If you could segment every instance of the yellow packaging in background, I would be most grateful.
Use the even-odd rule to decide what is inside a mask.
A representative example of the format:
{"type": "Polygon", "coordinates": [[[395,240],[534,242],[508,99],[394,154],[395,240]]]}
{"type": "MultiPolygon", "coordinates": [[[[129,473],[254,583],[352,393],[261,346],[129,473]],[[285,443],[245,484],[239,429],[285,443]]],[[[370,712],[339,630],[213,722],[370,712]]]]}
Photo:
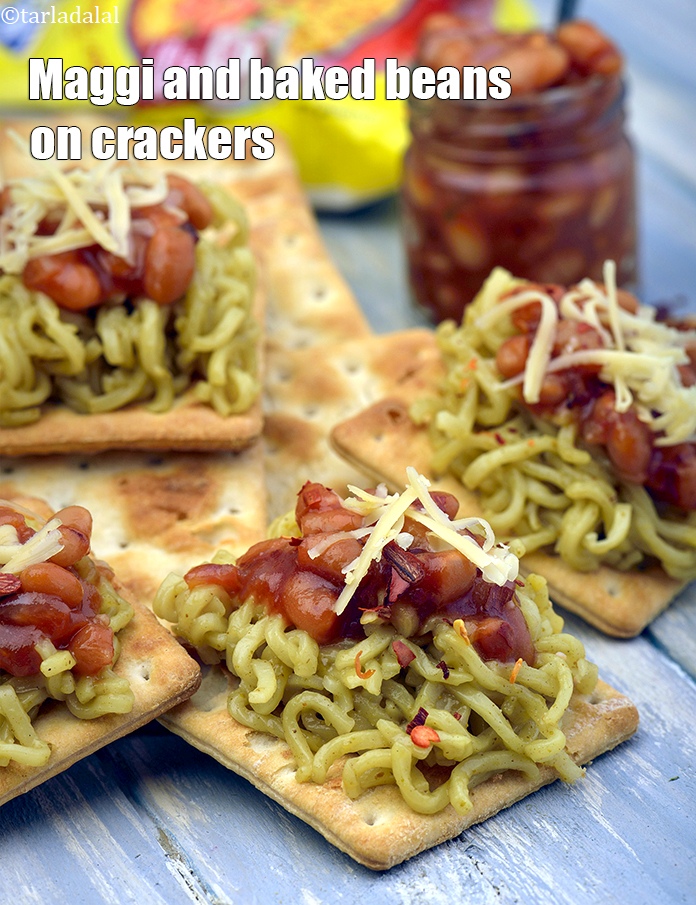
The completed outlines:
{"type": "Polygon", "coordinates": [[[382,69],[385,57],[396,57],[401,64],[410,62],[421,26],[427,15],[452,12],[480,21],[493,18],[498,27],[517,29],[529,26],[534,19],[525,0],[291,0],[121,0],[96,3],[73,0],[26,0],[23,6],[4,6],[0,29],[0,99],[5,115],[26,115],[39,120],[47,112],[88,111],[131,124],[160,126],[180,123],[185,116],[193,116],[199,125],[265,125],[284,135],[293,150],[303,180],[317,208],[332,210],[353,209],[391,193],[398,187],[403,153],[408,141],[406,101],[384,100],[382,69]],[[28,101],[28,58],[62,57],[65,66],[131,66],[152,57],[157,79],[168,66],[224,66],[230,58],[258,58],[275,69],[309,56],[318,64],[350,68],[372,57],[376,62],[376,100],[276,100],[251,102],[175,102],[156,99],[133,107],[101,107],[78,101],[28,101]]]}

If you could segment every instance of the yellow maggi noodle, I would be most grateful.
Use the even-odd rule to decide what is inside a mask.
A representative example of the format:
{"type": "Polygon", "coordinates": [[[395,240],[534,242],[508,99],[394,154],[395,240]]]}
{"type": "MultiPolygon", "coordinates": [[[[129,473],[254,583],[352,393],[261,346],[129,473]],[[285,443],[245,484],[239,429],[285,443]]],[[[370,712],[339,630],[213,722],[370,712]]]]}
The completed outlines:
{"type": "Polygon", "coordinates": [[[0,426],[13,426],[37,421],[44,402],[57,399],[78,411],[88,413],[113,411],[134,402],[146,403],[152,411],[165,411],[192,385],[196,396],[224,416],[247,411],[258,395],[256,351],[258,328],[252,313],[255,278],[253,258],[247,244],[248,230],[243,209],[223,191],[211,185],[202,186],[215,212],[212,234],[202,233],[196,247],[196,270],[184,299],[167,307],[143,297],[131,300],[130,305],[100,305],[93,314],[64,311],[43,293],[28,290],[17,275],[0,275],[0,426]]]}
{"type": "Polygon", "coordinates": [[[540,765],[552,765],[563,779],[571,781],[583,773],[567,753],[561,722],[574,691],[587,695],[596,687],[597,668],[586,660],[581,642],[562,632],[563,621],[551,608],[544,579],[532,574],[517,595],[537,653],[534,666],[519,661],[515,666],[481,659],[458,624],[439,622],[428,637],[404,638],[390,625],[367,625],[365,639],[320,646],[304,631],[287,627],[281,614],[270,614],[252,600],[234,601],[221,587],[210,585],[190,589],[184,580],[171,575],[162,585],[154,602],[155,614],[171,622],[177,635],[192,645],[203,639],[206,662],[223,662],[237,680],[228,702],[229,712],[239,723],[286,740],[295,760],[297,781],[323,783],[334,765],[342,762],[343,787],[352,799],[374,785],[395,784],[410,807],[420,813],[437,813],[450,803],[461,815],[471,809],[470,789],[490,776],[510,770],[537,778],[540,765]],[[421,748],[411,733],[414,718],[430,730],[431,742],[421,748]],[[400,667],[393,645],[397,640],[416,655],[407,668],[400,667]],[[223,613],[228,627],[224,634],[206,631],[211,614],[217,622],[223,613]],[[449,778],[433,789],[427,777],[449,767],[449,778]]]}
{"type": "Polygon", "coordinates": [[[515,283],[505,271],[495,271],[467,310],[461,327],[450,321],[440,325],[436,335],[447,371],[436,396],[419,400],[410,409],[415,422],[428,425],[433,450],[433,470],[439,474],[450,471],[480,497],[484,516],[501,540],[519,538],[528,552],[549,546],[579,572],[596,570],[601,562],[625,571],[653,558],[674,578],[685,580],[696,578],[696,512],[680,513],[657,506],[643,486],[620,480],[600,450],[591,453],[579,446],[575,424],[558,427],[515,405],[515,389],[506,388],[495,368],[495,352],[512,331],[509,319],[490,317],[501,295],[515,283]]]}

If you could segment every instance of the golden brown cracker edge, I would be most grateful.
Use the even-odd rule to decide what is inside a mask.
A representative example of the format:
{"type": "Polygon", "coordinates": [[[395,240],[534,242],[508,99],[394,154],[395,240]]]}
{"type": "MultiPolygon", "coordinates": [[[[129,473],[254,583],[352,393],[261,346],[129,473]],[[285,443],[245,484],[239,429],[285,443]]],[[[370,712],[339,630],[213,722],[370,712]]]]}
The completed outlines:
{"type": "MultiPolygon", "coordinates": [[[[469,827],[484,820],[558,778],[551,767],[541,767],[539,781],[533,783],[517,771],[495,776],[478,785],[471,791],[472,810],[462,817],[450,806],[438,814],[424,815],[411,811],[395,787],[381,786],[366,791],[354,801],[343,792],[340,774],[343,760],[334,764],[324,784],[296,783],[293,756],[285,741],[240,725],[227,711],[227,697],[234,684],[232,678],[219,667],[206,668],[200,690],[189,701],[167,712],[159,720],[164,726],[248,781],[291,813],[312,826],[332,844],[371,870],[386,870],[442,842],[456,837],[469,827]]],[[[574,696],[563,723],[569,753],[578,764],[585,764],[631,737],[638,727],[638,712],[630,700],[601,681],[590,698],[574,696]]]]}
{"type": "MultiPolygon", "coordinates": [[[[538,572],[547,579],[550,595],[553,600],[608,635],[624,638],[635,637],[662,612],[686,584],[671,578],[659,567],[653,566],[640,571],[622,572],[605,565],[590,573],[581,573],[571,568],[557,556],[536,552],[524,556],[521,565],[522,573],[538,572]]],[[[385,481],[393,491],[404,486],[406,467],[411,466],[433,481],[434,488],[450,491],[459,499],[462,511],[468,515],[482,515],[477,495],[467,490],[452,474],[435,479],[430,465],[432,452],[426,428],[415,425],[409,417],[407,400],[393,398],[382,400],[334,427],[330,437],[333,448],[350,463],[361,469],[374,480],[385,481]]]]}
{"type": "Polygon", "coordinates": [[[39,785],[100,748],[142,726],[191,696],[200,685],[200,667],[142,603],[133,600],[134,618],[119,634],[121,653],[114,669],[117,674],[128,679],[135,697],[133,709],[127,714],[110,714],[91,720],[83,720],[73,716],[64,704],[55,701],[47,702],[33,722],[39,737],[51,746],[50,760],[43,767],[30,767],[12,762],[6,767],[0,767],[0,805],[39,785]]]}
{"type": "Polygon", "coordinates": [[[140,405],[132,405],[112,412],[89,414],[81,414],[59,404],[47,404],[40,419],[34,423],[10,428],[0,428],[0,448],[4,456],[86,453],[97,453],[115,449],[166,451],[200,451],[235,450],[245,448],[260,435],[262,428],[262,411],[258,399],[246,413],[226,417],[194,399],[191,392],[178,399],[168,412],[155,413],[140,405]]]}

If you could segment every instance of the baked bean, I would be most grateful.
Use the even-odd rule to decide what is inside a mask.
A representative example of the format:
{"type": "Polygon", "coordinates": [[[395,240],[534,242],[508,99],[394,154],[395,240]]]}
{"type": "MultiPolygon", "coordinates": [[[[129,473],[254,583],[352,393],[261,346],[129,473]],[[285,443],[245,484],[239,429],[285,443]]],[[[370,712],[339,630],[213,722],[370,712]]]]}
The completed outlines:
{"type": "Polygon", "coordinates": [[[170,304],[182,297],[187,290],[193,276],[195,265],[195,240],[190,233],[179,228],[167,226],[157,230],[148,244],[145,254],[143,285],[146,296],[162,305],[170,304]]]}
{"type": "Polygon", "coordinates": [[[424,552],[419,555],[420,561],[425,570],[424,580],[427,584],[429,593],[432,592],[433,597],[438,600],[439,606],[444,606],[464,596],[471,588],[477,573],[477,568],[473,563],[454,550],[445,550],[440,552],[424,552]]]}
{"type": "Polygon", "coordinates": [[[34,529],[27,524],[24,515],[16,510],[6,506],[0,506],[0,526],[9,524],[13,526],[16,532],[19,542],[23,544],[28,540],[36,533],[34,529]]]}
{"type": "Polygon", "coordinates": [[[448,518],[453,519],[457,516],[460,506],[459,501],[454,494],[444,491],[431,491],[431,495],[438,508],[448,516],[448,518]]]}
{"type": "Polygon", "coordinates": [[[239,573],[235,565],[228,564],[204,563],[189,570],[183,577],[190,589],[211,584],[220,586],[230,594],[238,592],[240,587],[239,573]]]}
{"type": "Polygon", "coordinates": [[[333,491],[316,482],[307,481],[303,486],[298,494],[296,509],[296,519],[304,537],[312,534],[351,530],[362,525],[362,516],[343,507],[339,496],[333,491]]]}
{"type": "Polygon", "coordinates": [[[45,293],[62,308],[74,311],[80,311],[94,306],[101,300],[102,290],[98,276],[92,268],[80,258],[79,253],[74,250],[53,255],[39,256],[28,261],[23,272],[23,282],[28,289],[45,293]]]}
{"type": "Polygon", "coordinates": [[[678,369],[683,387],[690,387],[696,385],[696,371],[691,363],[678,366],[678,369]]]}
{"type": "Polygon", "coordinates": [[[615,392],[611,390],[603,393],[596,399],[588,416],[582,424],[582,436],[585,441],[592,444],[603,444],[607,443],[609,425],[615,414],[615,392]]]}
{"type": "Polygon", "coordinates": [[[336,508],[318,511],[310,510],[306,512],[302,518],[301,525],[302,532],[306,536],[339,531],[349,531],[362,526],[362,516],[358,513],[352,512],[338,505],[336,508]]]}
{"type": "Polygon", "coordinates": [[[531,302],[513,310],[511,314],[511,320],[514,326],[521,332],[528,332],[535,331],[540,321],[542,308],[540,302],[531,302]]]}
{"type": "Polygon", "coordinates": [[[510,48],[497,55],[492,65],[505,66],[511,72],[510,85],[514,94],[524,94],[541,91],[560,82],[568,71],[570,59],[565,49],[550,41],[546,35],[539,33],[533,35],[524,43],[510,48]]]}
{"type": "Polygon", "coordinates": [[[320,645],[334,640],[338,619],[334,609],[338,594],[332,584],[311,572],[303,571],[292,574],[288,579],[283,590],[281,608],[293,625],[308,632],[320,645]]]}
{"type": "Polygon", "coordinates": [[[59,529],[63,545],[63,549],[52,557],[50,561],[60,566],[66,567],[73,566],[89,552],[90,546],[92,526],[92,518],[90,513],[81,506],[69,506],[55,513],[55,517],[62,523],[59,529]]]}
{"type": "Polygon", "coordinates": [[[68,649],[75,658],[76,664],[73,668],[73,672],[79,675],[95,675],[104,667],[112,663],[114,655],[113,631],[109,626],[98,622],[90,622],[84,626],[73,636],[68,645],[68,649]]]}
{"type": "Polygon", "coordinates": [[[633,294],[625,290],[619,288],[617,291],[617,302],[622,309],[632,314],[637,314],[639,309],[639,302],[633,294]]]}
{"type": "Polygon", "coordinates": [[[170,190],[170,198],[177,207],[184,211],[192,225],[198,230],[202,230],[211,224],[213,217],[213,209],[208,199],[202,191],[188,180],[176,174],[168,174],[167,179],[170,190]]]}
{"type": "Polygon", "coordinates": [[[309,570],[328,579],[338,583],[345,582],[344,567],[358,557],[362,550],[362,546],[357,539],[349,537],[338,539],[318,555],[313,557],[309,553],[321,540],[321,536],[314,535],[304,539],[297,549],[297,560],[299,568],[309,570]]]}
{"type": "Polygon", "coordinates": [[[606,444],[607,452],[618,474],[625,480],[641,484],[646,481],[652,450],[652,438],[650,428],[639,420],[634,411],[630,410],[622,413],[615,413],[615,417],[609,427],[606,444]]]}
{"type": "Polygon", "coordinates": [[[182,216],[160,205],[138,209],[133,212],[133,229],[139,233],[151,237],[159,228],[166,227],[175,227],[180,226],[186,221],[182,216]]]}
{"type": "Polygon", "coordinates": [[[615,45],[590,22],[582,20],[573,20],[560,25],[557,31],[556,36],[559,43],[568,53],[573,66],[583,75],[594,73],[605,75],[611,75],[619,73],[622,68],[622,58],[615,45]]]}
{"type": "Polygon", "coordinates": [[[561,319],[557,324],[553,350],[554,355],[566,354],[582,350],[594,350],[603,348],[603,341],[601,336],[595,328],[588,324],[565,319],[561,319]]]}
{"type": "Polygon", "coordinates": [[[496,365],[501,375],[505,378],[509,378],[522,373],[525,367],[530,348],[530,341],[527,335],[523,334],[517,334],[503,342],[499,348],[496,355],[496,365]]]}
{"type": "Polygon", "coordinates": [[[55,595],[72,608],[78,607],[82,603],[83,595],[83,588],[78,576],[53,562],[46,562],[32,565],[23,570],[19,575],[23,591],[55,595]]]}
{"type": "Polygon", "coordinates": [[[672,447],[664,447],[656,450],[648,484],[658,497],[688,511],[696,511],[696,445],[692,443],[683,443],[672,447]]]}
{"type": "Polygon", "coordinates": [[[545,376],[540,388],[539,399],[539,404],[543,406],[556,407],[560,405],[568,395],[568,384],[561,374],[550,373],[545,376]]]}

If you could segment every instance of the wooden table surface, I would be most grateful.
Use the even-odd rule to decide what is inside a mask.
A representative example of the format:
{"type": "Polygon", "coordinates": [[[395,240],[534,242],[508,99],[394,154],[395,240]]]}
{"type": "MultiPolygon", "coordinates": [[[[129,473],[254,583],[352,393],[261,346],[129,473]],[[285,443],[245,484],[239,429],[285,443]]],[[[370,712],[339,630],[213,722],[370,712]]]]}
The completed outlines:
{"type": "MultiPolygon", "coordinates": [[[[598,760],[574,788],[555,783],[453,840],[381,875],[365,870],[238,777],[155,724],[113,744],[0,809],[0,904],[101,903],[301,903],[305,905],[366,902],[441,905],[491,903],[652,903],[696,903],[696,588],[692,586],[637,639],[613,641],[568,615],[567,628],[581,638],[604,679],[631,696],[639,709],[642,723],[635,738],[598,760]]],[[[696,4],[691,0],[585,0],[580,12],[599,23],[623,47],[629,63],[630,127],[639,155],[642,297],[647,301],[679,300],[684,310],[696,310],[696,4]]],[[[352,215],[320,216],[325,241],[378,333],[423,323],[409,306],[395,201],[389,200],[352,215]]],[[[542,21],[549,22],[554,5],[538,0],[542,21]]]]}

